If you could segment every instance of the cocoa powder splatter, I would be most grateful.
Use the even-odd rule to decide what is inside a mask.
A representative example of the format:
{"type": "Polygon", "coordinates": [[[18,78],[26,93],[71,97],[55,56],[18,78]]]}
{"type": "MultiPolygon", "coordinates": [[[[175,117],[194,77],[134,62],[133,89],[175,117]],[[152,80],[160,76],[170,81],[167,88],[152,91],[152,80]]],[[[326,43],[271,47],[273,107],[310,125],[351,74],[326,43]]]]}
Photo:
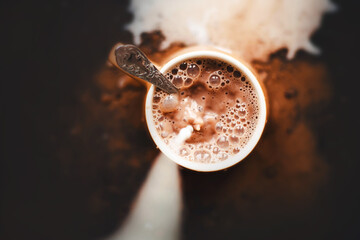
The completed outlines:
{"type": "MultiPolygon", "coordinates": [[[[317,194],[327,180],[328,166],[317,149],[317,137],[309,124],[312,112],[321,111],[331,99],[331,87],[329,86],[326,66],[314,57],[307,55],[301,55],[291,61],[287,60],[283,51],[279,51],[271,57],[268,62],[255,62],[251,63],[265,85],[269,102],[269,117],[263,137],[253,152],[242,162],[223,172],[204,174],[182,169],[183,187],[185,198],[185,234],[195,230],[196,226],[210,228],[217,225],[219,216],[227,216],[227,221],[251,228],[251,226],[269,227],[279,224],[280,220],[302,211],[309,211],[317,198],[317,194]],[[279,219],[270,220],[262,215],[279,215],[279,219]],[[205,217],[201,211],[212,214],[205,217]]],[[[105,174],[110,176],[109,185],[117,198],[130,191],[123,184],[117,185],[134,172],[141,171],[146,173],[152,161],[159,152],[147,131],[143,106],[145,100],[146,90],[143,84],[123,74],[112,66],[106,64],[95,78],[95,86],[85,91],[82,97],[84,115],[71,132],[76,137],[84,137],[100,128],[104,144],[108,152],[108,160],[97,164],[106,169],[105,174]],[[126,169],[127,173],[123,171],[119,172],[119,168],[126,169]]],[[[158,32],[142,36],[144,40],[140,47],[155,62],[160,62],[170,54],[182,48],[182,44],[174,44],[164,51],[157,50],[162,39],[158,32]]],[[[102,214],[106,209],[110,210],[111,206],[103,193],[111,190],[100,187],[93,195],[89,206],[95,214],[102,214]]],[[[209,230],[208,232],[200,233],[201,237],[211,236],[217,230],[209,230]]],[[[123,203],[119,208],[124,210],[127,206],[123,203]]],[[[125,212],[119,217],[123,219],[125,212]]],[[[124,180],[130,183],[131,179],[124,180]]],[[[130,190],[135,193],[137,189],[130,190]]]]}

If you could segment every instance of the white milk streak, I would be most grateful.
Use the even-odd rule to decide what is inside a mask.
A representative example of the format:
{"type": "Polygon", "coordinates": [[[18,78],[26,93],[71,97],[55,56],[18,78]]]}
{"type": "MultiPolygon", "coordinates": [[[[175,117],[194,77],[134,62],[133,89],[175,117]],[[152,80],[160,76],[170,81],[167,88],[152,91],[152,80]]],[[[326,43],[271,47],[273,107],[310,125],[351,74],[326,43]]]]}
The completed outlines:
{"type": "Polygon", "coordinates": [[[179,133],[174,140],[174,142],[177,146],[181,147],[184,143],[186,140],[190,138],[193,131],[193,127],[189,125],[186,127],[182,128],[179,132],[179,133]]]}
{"type": "Polygon", "coordinates": [[[313,32],[320,27],[323,14],[335,10],[335,6],[328,0],[207,0],[184,0],[180,1],[170,0],[132,0],[130,9],[134,14],[134,20],[127,27],[134,35],[136,44],[140,44],[140,33],[160,30],[166,38],[161,47],[165,48],[174,42],[182,42],[188,45],[211,45],[230,50],[235,54],[244,59],[250,61],[255,59],[266,60],[270,54],[282,48],[288,48],[288,58],[293,58],[298,49],[302,49],[314,54],[319,53],[319,49],[311,43],[310,38],[313,32]]]}
{"type": "Polygon", "coordinates": [[[137,240],[141,239],[154,240],[176,240],[180,238],[181,213],[182,203],[181,185],[178,167],[174,162],[167,158],[164,154],[160,154],[155,161],[153,166],[148,175],[146,180],[141,189],[135,201],[133,208],[125,222],[119,230],[111,236],[108,240],[137,240]]]}

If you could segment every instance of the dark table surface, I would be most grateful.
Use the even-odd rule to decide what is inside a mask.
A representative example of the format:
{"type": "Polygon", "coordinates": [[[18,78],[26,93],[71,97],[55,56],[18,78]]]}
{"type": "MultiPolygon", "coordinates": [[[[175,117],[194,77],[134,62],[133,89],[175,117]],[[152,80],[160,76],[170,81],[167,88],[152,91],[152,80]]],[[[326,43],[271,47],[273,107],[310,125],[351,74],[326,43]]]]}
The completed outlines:
{"type": "MultiPolygon", "coordinates": [[[[40,3],[21,1],[1,3],[2,74],[2,120],[1,195],[1,239],[99,239],[112,233],[122,222],[128,213],[131,203],[146,175],[157,152],[142,120],[140,109],[145,91],[141,86],[131,85],[125,89],[115,90],[114,82],[103,80],[116,78],[116,72],[104,66],[110,49],[117,42],[132,42],[132,35],[123,28],[133,17],[127,9],[129,1],[92,2],[52,1],[40,3]]],[[[273,143],[280,126],[275,115],[259,147],[246,161],[224,172],[203,174],[181,169],[184,197],[182,239],[360,239],[360,216],[358,135],[358,108],[359,30],[358,1],[337,1],[339,8],[338,13],[325,15],[321,28],[311,38],[322,50],[322,55],[315,57],[301,51],[293,61],[284,60],[284,49],[271,58],[272,66],[290,72],[297,69],[309,69],[320,76],[326,75],[325,85],[331,89],[332,94],[323,101],[317,99],[317,106],[313,108],[310,101],[296,117],[310,130],[310,135],[296,135],[301,127],[285,128],[291,142],[302,144],[309,155],[282,150],[282,142],[273,143]],[[285,154],[301,156],[303,164],[297,167],[297,161],[287,164],[285,154]],[[311,158],[311,171],[305,164],[311,158]],[[297,141],[296,136],[305,137],[304,141],[297,141]],[[272,148],[267,152],[261,148],[272,148]],[[275,161],[278,154],[281,161],[275,161]]],[[[309,95],[320,96],[324,82],[309,95]]],[[[294,94],[291,88],[284,96],[290,101],[294,94]]],[[[258,68],[266,68],[266,64],[259,64],[258,68]]]]}

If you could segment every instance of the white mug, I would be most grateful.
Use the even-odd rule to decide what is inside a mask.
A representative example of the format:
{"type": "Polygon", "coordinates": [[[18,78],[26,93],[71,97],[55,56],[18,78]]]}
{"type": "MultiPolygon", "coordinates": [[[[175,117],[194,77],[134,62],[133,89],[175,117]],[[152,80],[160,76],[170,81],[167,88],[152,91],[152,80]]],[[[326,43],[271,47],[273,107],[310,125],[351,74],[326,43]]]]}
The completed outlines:
{"type": "Polygon", "coordinates": [[[171,149],[164,141],[156,129],[152,112],[153,97],[155,88],[153,85],[147,85],[149,86],[146,99],[145,108],[146,120],[149,131],[155,143],[162,153],[166,155],[170,159],[179,165],[195,171],[206,172],[216,171],[228,168],[243,160],[247,156],[248,156],[255,147],[260,139],[266,124],[267,116],[267,99],[265,90],[253,71],[244,62],[221,50],[215,48],[203,47],[197,47],[193,48],[187,48],[180,51],[174,55],[161,67],[160,72],[165,73],[171,69],[176,65],[186,60],[198,58],[207,58],[222,61],[231,65],[240,70],[248,76],[247,80],[251,83],[258,95],[259,111],[258,120],[254,132],[245,146],[240,152],[231,156],[225,160],[212,163],[203,163],[190,161],[180,156],[171,149]]]}

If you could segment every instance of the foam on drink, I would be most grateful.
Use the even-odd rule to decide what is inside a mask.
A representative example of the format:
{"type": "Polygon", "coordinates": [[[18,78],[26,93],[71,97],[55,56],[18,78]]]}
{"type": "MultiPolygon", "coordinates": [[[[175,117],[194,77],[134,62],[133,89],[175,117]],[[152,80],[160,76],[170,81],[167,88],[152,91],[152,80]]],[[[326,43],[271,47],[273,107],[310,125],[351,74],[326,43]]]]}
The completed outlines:
{"type": "Polygon", "coordinates": [[[245,146],[254,132],[259,116],[259,109],[258,96],[251,83],[243,72],[231,65],[219,60],[204,58],[197,58],[187,60],[176,65],[164,74],[171,81],[180,89],[179,93],[170,95],[159,89],[155,90],[153,98],[153,117],[156,129],[163,140],[175,154],[189,161],[205,163],[214,163],[226,160],[231,156],[240,152],[245,146]],[[180,132],[189,127],[193,130],[180,145],[178,141],[180,132]]]}

